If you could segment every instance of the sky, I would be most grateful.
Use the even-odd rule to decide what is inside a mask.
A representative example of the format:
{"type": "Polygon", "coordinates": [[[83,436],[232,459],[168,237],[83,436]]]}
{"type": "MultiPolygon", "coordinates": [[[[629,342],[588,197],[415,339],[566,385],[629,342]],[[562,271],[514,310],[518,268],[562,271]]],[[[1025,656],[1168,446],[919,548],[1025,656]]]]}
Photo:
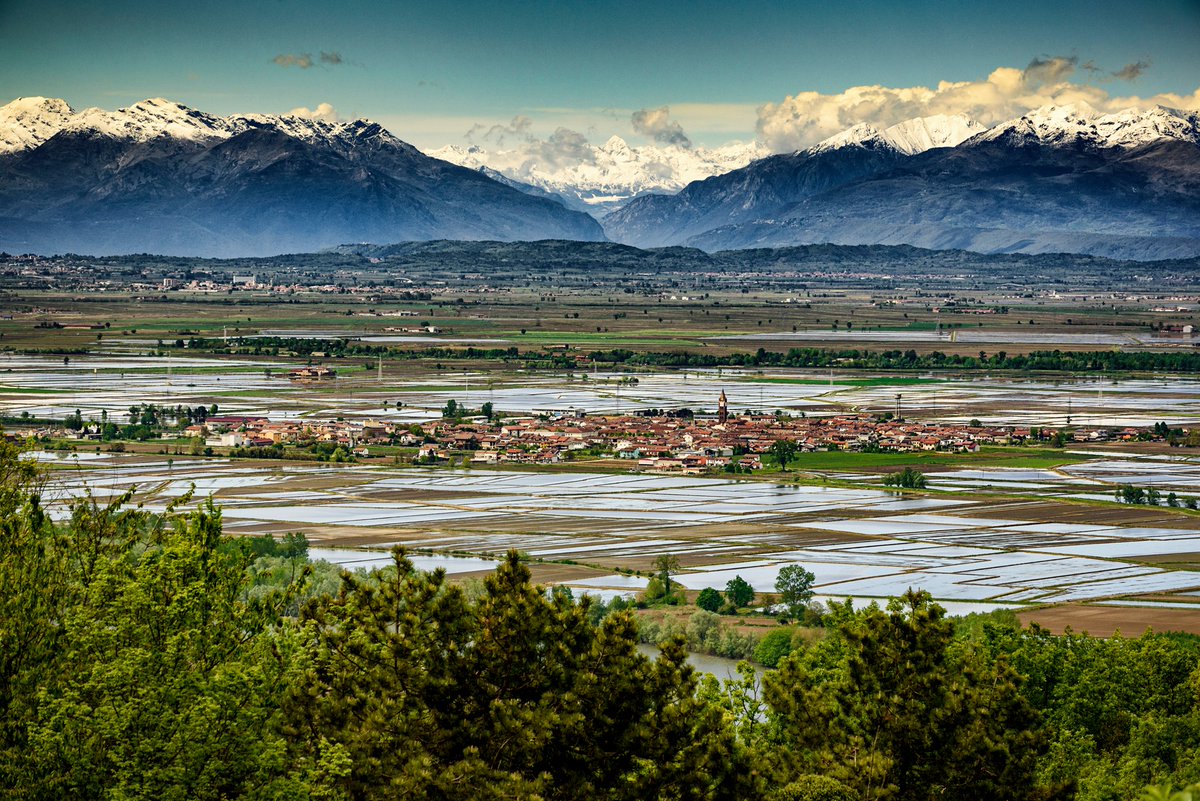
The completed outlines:
{"type": "Polygon", "coordinates": [[[732,140],[758,140],[779,151],[805,146],[860,121],[884,125],[931,113],[966,113],[989,125],[1045,102],[1087,101],[1101,110],[1155,102],[1200,108],[1200,0],[947,2],[842,0],[838,2],[579,0],[575,2],[330,2],[326,0],[238,0],[59,2],[52,0],[0,0],[0,103],[31,94],[64,98],[74,107],[118,108],[149,97],[165,97],[215,114],[303,112],[333,118],[368,117],[425,150],[449,143],[508,147],[572,136],[599,144],[615,133],[632,142],[713,147],[732,140]]]}

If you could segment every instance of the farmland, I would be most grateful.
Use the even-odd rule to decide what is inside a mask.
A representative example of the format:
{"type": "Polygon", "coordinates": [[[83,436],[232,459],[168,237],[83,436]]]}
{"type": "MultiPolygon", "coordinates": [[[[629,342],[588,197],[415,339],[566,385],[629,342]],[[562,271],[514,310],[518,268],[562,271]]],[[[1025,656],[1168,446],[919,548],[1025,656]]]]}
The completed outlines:
{"type": "Polygon", "coordinates": [[[1056,626],[1200,628],[1200,521],[1185,503],[1200,496],[1200,452],[1128,433],[1200,428],[1200,380],[1189,371],[1127,370],[1092,374],[1002,367],[1014,355],[1047,352],[1191,359],[1196,301],[1176,278],[1152,278],[1132,292],[1106,283],[1101,275],[1070,267],[1053,289],[1031,291],[991,274],[934,270],[920,286],[908,280],[863,282],[851,269],[764,274],[651,272],[630,283],[620,268],[605,274],[509,272],[435,280],[433,267],[409,263],[402,282],[357,258],[322,289],[316,268],[280,265],[254,285],[221,284],[221,263],[178,264],[132,262],[134,272],[104,287],[64,289],[46,268],[34,279],[5,274],[11,314],[0,320],[0,412],[9,431],[41,432],[35,457],[52,467],[54,493],[64,502],[87,490],[102,501],[130,490],[146,509],[159,509],[191,490],[222,505],[227,531],[248,534],[306,533],[318,554],[352,567],[377,563],[388,545],[403,544],[461,579],[479,575],[509,548],[527,555],[537,579],[605,597],[640,592],[658,555],[678,557],[680,583],[691,596],[739,576],[768,594],[781,567],[800,563],[815,573],[821,599],[881,600],[920,586],[956,613],[1001,608],[1056,626]],[[217,443],[201,449],[182,430],[164,429],[138,440],[93,439],[60,427],[63,419],[125,421],[132,408],[215,410],[221,416],[356,428],[382,420],[398,430],[435,424],[448,407],[494,410],[496,421],[649,414],[682,409],[707,426],[723,390],[732,413],[816,419],[837,415],[1066,433],[1065,437],[960,452],[817,450],[797,452],[784,471],[768,459],[756,474],[732,477],[649,474],[607,452],[551,464],[470,466],[471,452],[453,451],[437,465],[416,465],[416,446],[371,444],[346,464],[318,463],[308,450],[283,446],[276,461],[246,458],[217,443]],[[817,370],[770,366],[664,367],[689,359],[732,362],[800,347],[912,367],[850,370],[836,358],[817,370]],[[1123,485],[1150,490],[1177,505],[1129,506],[1115,497],[1123,485]],[[882,480],[905,467],[929,479],[925,491],[890,490],[882,480]],[[290,372],[311,365],[328,368],[329,381],[289,381],[290,372]],[[930,367],[935,351],[959,360],[959,367],[930,367]]]}

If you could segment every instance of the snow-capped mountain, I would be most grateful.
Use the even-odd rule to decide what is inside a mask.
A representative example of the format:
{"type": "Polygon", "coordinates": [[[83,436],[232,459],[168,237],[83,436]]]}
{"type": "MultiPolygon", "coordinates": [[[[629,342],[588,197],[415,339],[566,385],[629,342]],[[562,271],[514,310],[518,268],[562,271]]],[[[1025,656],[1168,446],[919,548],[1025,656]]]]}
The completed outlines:
{"type": "Polygon", "coordinates": [[[259,255],[320,249],[346,242],[442,239],[604,239],[596,221],[551,199],[534,197],[480,173],[428,157],[369,120],[332,122],[285,115],[214,116],[164,99],[150,99],[116,111],[89,109],[76,113],[62,100],[24,98],[0,107],[0,248],[12,252],[155,253],[189,255],[259,255]]]}
{"type": "Polygon", "coordinates": [[[166,139],[197,143],[209,143],[233,137],[252,129],[270,129],[310,144],[340,147],[356,139],[359,132],[369,128],[399,146],[417,151],[376,124],[366,120],[332,121],[292,115],[273,115],[251,114],[222,117],[202,112],[163,98],[151,98],[113,112],[93,107],[76,113],[64,100],[33,97],[18,99],[0,108],[0,155],[35,148],[60,131],[76,134],[91,134],[131,142],[147,142],[166,139]]]}
{"type": "Polygon", "coordinates": [[[604,219],[605,232],[612,240],[640,246],[688,245],[711,250],[818,243],[852,244],[907,244],[932,248],[958,248],[988,252],[1077,252],[1136,259],[1200,256],[1200,114],[1161,107],[1104,114],[1080,104],[1038,109],[984,131],[964,119],[936,118],[909,121],[883,130],[859,125],[806,150],[762,159],[730,173],[691,184],[673,196],[636,198],[604,219]]]}
{"type": "Polygon", "coordinates": [[[515,181],[560,196],[569,207],[590,212],[601,217],[630,198],[651,193],[674,193],[690,183],[742,167],[769,153],[758,143],[735,143],[717,148],[669,146],[631,146],[619,136],[613,136],[602,145],[585,145],[573,149],[574,158],[566,158],[538,143],[515,149],[490,151],[478,146],[463,147],[452,145],[429,151],[428,155],[470,168],[493,170],[515,181]]]}
{"type": "Polygon", "coordinates": [[[1097,148],[1133,148],[1163,139],[1169,139],[1200,144],[1200,114],[1159,107],[1148,110],[1129,109],[1104,115],[1084,102],[1062,106],[1045,106],[1032,111],[1018,118],[1001,123],[979,136],[979,142],[1004,140],[1014,144],[1034,142],[1051,145],[1082,145],[1097,148]]]}
{"type": "Polygon", "coordinates": [[[874,143],[882,144],[906,155],[914,155],[935,148],[954,147],[975,135],[987,131],[986,127],[963,115],[936,115],[928,117],[911,119],[880,130],[874,126],[865,123],[854,126],[809,148],[806,152],[817,153],[855,145],[874,143]]]}
{"type": "Polygon", "coordinates": [[[64,100],[41,97],[22,97],[0,107],[0,154],[25,150],[38,146],[63,128],[76,113],[64,100]]]}
{"type": "Polygon", "coordinates": [[[1101,113],[1083,104],[1040,108],[986,130],[966,117],[943,114],[886,127],[858,125],[800,152],[768,156],[757,143],[709,149],[672,146],[632,147],[617,136],[596,147],[583,141],[529,142],[510,150],[446,147],[426,156],[370,120],[332,121],[285,115],[212,115],[157,97],[123,109],[74,111],[62,100],[29,96],[0,107],[0,249],[21,252],[158,252],[171,254],[248,255],[322,248],[343,242],[435,239],[611,239],[640,246],[687,244],[712,250],[827,242],[841,244],[900,244],[985,251],[1073,251],[1127,258],[1200,256],[1200,113],[1165,108],[1101,113]]]}

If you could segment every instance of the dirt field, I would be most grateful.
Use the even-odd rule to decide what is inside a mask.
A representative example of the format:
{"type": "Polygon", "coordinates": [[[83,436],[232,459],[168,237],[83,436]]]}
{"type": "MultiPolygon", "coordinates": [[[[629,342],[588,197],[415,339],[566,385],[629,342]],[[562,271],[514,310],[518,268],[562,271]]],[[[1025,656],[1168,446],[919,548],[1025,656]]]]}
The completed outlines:
{"type": "Polygon", "coordinates": [[[1127,637],[1138,637],[1148,628],[1158,632],[1180,631],[1200,635],[1200,607],[1196,610],[1115,607],[1070,604],[1019,613],[1019,617],[1023,625],[1036,623],[1059,635],[1068,628],[1077,633],[1086,633],[1094,636],[1107,637],[1117,633],[1127,637]]]}

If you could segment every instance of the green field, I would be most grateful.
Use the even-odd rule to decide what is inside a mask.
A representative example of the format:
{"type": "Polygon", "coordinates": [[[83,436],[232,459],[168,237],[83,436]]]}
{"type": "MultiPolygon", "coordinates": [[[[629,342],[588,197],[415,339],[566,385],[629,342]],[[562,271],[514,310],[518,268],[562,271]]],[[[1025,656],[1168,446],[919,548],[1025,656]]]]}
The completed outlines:
{"type": "Polygon", "coordinates": [[[1090,457],[1048,448],[1002,447],[987,447],[976,453],[953,453],[933,452],[911,453],[865,453],[836,451],[832,452],[823,451],[797,454],[788,465],[788,471],[879,471],[908,466],[924,469],[995,467],[1043,469],[1085,461],[1090,457]]]}

